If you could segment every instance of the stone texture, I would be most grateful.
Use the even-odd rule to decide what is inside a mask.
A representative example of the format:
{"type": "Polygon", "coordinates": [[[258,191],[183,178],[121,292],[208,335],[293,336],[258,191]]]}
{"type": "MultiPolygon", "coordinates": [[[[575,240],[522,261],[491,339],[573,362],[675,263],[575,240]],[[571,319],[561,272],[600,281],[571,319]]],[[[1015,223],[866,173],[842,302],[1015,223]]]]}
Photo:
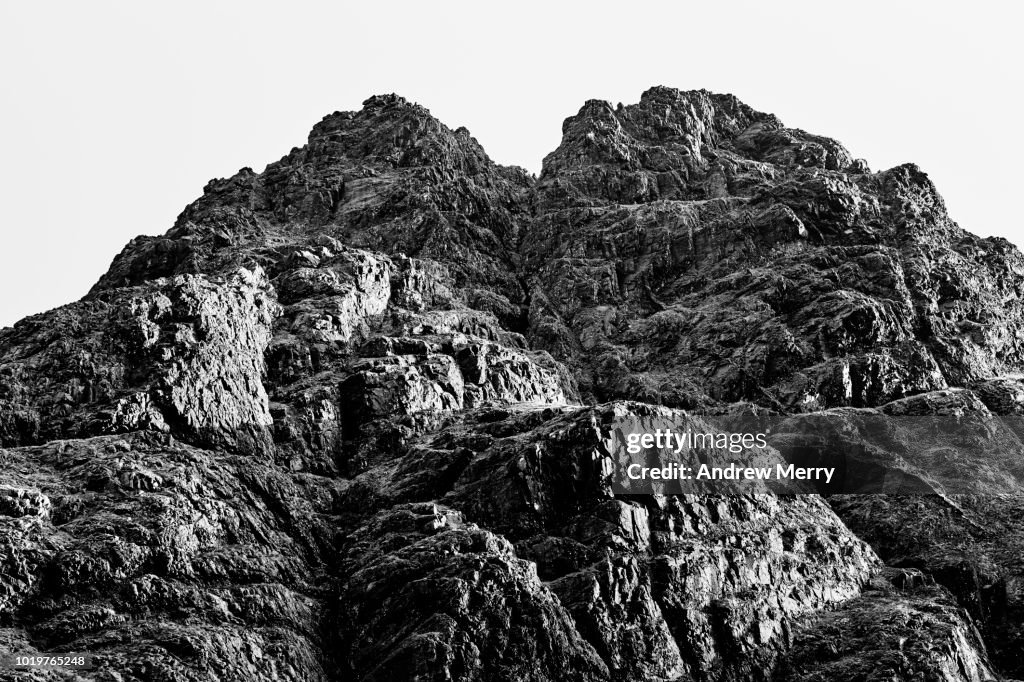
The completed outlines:
{"type": "Polygon", "coordinates": [[[352,535],[346,559],[350,576],[338,602],[339,640],[344,668],[351,679],[380,680],[411,679],[574,680],[608,680],[608,668],[582,638],[565,608],[537,576],[535,564],[519,559],[508,540],[472,525],[466,525],[458,514],[429,504],[394,507],[376,516],[352,535]]]}
{"type": "MultiPolygon", "coordinates": [[[[335,112],[316,125],[305,144],[265,168],[211,181],[164,236],[133,239],[82,301],[23,320],[0,336],[0,651],[90,651],[100,665],[79,680],[685,680],[980,679],[1021,676],[1020,453],[1024,427],[993,417],[1021,415],[1024,259],[1007,241],[977,238],[955,225],[927,174],[911,164],[875,173],[832,140],[791,127],[728,96],[655,87],[629,107],[590,100],[570,119],[539,177],[493,163],[466,129],[450,130],[420,106],[393,95],[371,97],[358,112],[335,112]],[[848,460],[861,484],[899,479],[920,494],[863,496],[846,489],[796,496],[762,494],[614,495],[608,434],[618,420],[699,419],[730,414],[775,415],[793,440],[812,434],[848,460]],[[938,418],[962,427],[957,443],[915,450],[858,432],[863,420],[938,418]],[[966,476],[976,487],[953,494],[947,486],[966,476]]],[[[65,670],[38,679],[77,679],[65,670]]]]}
{"type": "MultiPolygon", "coordinates": [[[[793,647],[780,667],[779,680],[828,681],[879,679],[969,680],[977,682],[999,679],[986,655],[981,636],[966,614],[945,591],[932,585],[912,583],[900,590],[879,580],[861,596],[837,610],[814,617],[796,633],[793,647]]],[[[902,582],[908,577],[902,573],[895,576],[902,582]]]]}
{"type": "Polygon", "coordinates": [[[871,406],[916,393],[962,385],[1006,372],[1020,364],[1020,300],[1024,271],[1020,253],[1003,239],[979,239],[955,226],[927,175],[912,164],[871,174],[836,142],[784,127],[775,117],[755,112],[728,96],[653,88],[637,104],[618,108],[592,101],[564,123],[562,145],[547,158],[537,188],[541,211],[523,242],[524,260],[534,286],[534,343],[575,359],[584,389],[599,399],[622,397],[695,408],[713,401],[753,400],[788,410],[812,410],[843,405],[871,406]]]}
{"type": "Polygon", "coordinates": [[[7,417],[0,426],[0,445],[31,444],[54,439],[147,429],[168,431],[191,441],[261,453],[270,450],[268,398],[263,384],[264,355],[278,307],[263,271],[241,269],[222,279],[188,274],[154,281],[150,287],[128,288],[31,318],[4,332],[0,348],[0,402],[7,417]]]}
{"type": "Polygon", "coordinates": [[[616,418],[652,408],[639,404],[616,404],[596,408],[550,407],[539,413],[533,409],[491,411],[447,425],[441,433],[422,436],[408,455],[380,455],[341,497],[346,508],[395,510],[397,501],[441,501],[446,509],[461,509],[460,519],[471,518],[512,542],[518,558],[535,563],[537,574],[572,617],[580,634],[608,668],[611,679],[745,679],[772,664],[800,616],[857,595],[878,564],[873,552],[845,529],[820,497],[779,498],[769,495],[651,497],[620,501],[612,494],[608,477],[612,455],[605,447],[616,418]]]}

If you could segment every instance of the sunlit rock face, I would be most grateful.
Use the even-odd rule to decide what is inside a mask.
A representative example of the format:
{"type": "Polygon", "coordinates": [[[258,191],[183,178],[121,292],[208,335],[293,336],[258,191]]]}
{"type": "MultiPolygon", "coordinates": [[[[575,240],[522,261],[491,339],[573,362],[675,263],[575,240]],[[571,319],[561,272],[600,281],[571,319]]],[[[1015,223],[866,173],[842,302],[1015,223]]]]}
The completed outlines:
{"type": "MultiPolygon", "coordinates": [[[[618,422],[746,413],[784,417],[798,430],[823,414],[849,424],[864,416],[986,418],[1024,412],[1021,359],[1024,258],[1005,240],[976,238],[953,223],[929,178],[912,164],[875,173],[832,140],[789,127],[727,95],[656,87],[627,107],[591,101],[563,124],[563,138],[538,177],[493,162],[466,129],[450,130],[422,107],[394,95],[372,97],[359,112],[334,112],[314,127],[307,142],[264,170],[212,181],[164,236],[133,239],[85,298],[0,332],[0,651],[90,652],[98,667],[86,680],[677,680],[988,679],[1000,674],[1024,676],[1019,472],[1011,457],[987,458],[985,432],[936,456],[958,473],[981,461],[1000,494],[898,496],[723,494],[617,496],[608,481],[608,441],[618,422]]],[[[896,474],[925,480],[927,462],[894,447],[877,447],[860,459],[865,479],[896,474]]],[[[1000,432],[1001,444],[1023,435],[1011,423],[1000,432]]]]}

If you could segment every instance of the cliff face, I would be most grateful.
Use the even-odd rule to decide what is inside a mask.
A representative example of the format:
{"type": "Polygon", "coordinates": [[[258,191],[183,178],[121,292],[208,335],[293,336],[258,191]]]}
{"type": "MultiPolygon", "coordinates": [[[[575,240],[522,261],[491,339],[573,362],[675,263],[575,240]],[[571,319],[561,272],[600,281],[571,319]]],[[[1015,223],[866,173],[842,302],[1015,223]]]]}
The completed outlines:
{"type": "Polygon", "coordinates": [[[544,299],[534,310],[536,343],[559,349],[586,369],[587,387],[600,399],[631,397],[689,408],[717,401],[753,400],[794,412],[841,406],[870,406],[926,391],[965,385],[1010,371],[1021,363],[1020,301],[1024,259],[1005,239],[978,239],[954,225],[929,178],[912,164],[873,174],[835,141],[786,128],[774,117],[753,111],[732,97],[652,88],[638,104],[614,110],[607,103],[591,102],[565,123],[563,144],[547,158],[536,188],[540,213],[524,239],[525,260],[544,299]]]}
{"type": "MultiPolygon", "coordinates": [[[[851,414],[843,409],[945,415],[953,403],[982,414],[1021,414],[1024,257],[1006,241],[973,237],[952,222],[928,177],[911,165],[874,173],[834,141],[790,128],[728,96],[654,88],[628,108],[591,101],[564,124],[562,145],[546,158],[540,178],[494,164],[465,129],[451,131],[422,108],[393,95],[368,99],[361,112],[334,113],[315,126],[306,144],[265,169],[211,182],[165,236],[133,239],[85,299],[0,332],[0,650],[93,652],[99,679],[119,679],[470,680],[643,680],[860,679],[871,671],[897,678],[980,680],[1018,671],[1022,638],[1016,469],[1000,470],[1002,497],[614,496],[605,473],[608,431],[622,416],[682,415],[681,410],[851,414]]],[[[983,458],[981,440],[963,456],[983,458]]],[[[901,467],[899,452],[876,455],[901,467]]]]}

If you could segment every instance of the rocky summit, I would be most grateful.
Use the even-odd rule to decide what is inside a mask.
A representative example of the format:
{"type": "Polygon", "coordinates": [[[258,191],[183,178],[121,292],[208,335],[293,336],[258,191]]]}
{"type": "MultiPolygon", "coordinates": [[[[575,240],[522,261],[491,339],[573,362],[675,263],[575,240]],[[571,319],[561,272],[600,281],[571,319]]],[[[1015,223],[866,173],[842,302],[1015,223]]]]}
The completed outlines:
{"type": "MultiPolygon", "coordinates": [[[[820,494],[614,495],[603,444],[622,417],[775,414],[791,425],[893,414],[963,420],[1024,413],[1024,256],[1004,239],[976,237],[955,224],[926,173],[912,164],[875,172],[834,140],[792,128],[728,95],[655,87],[629,107],[591,100],[563,124],[563,141],[544,161],[540,177],[494,163],[466,129],[451,130],[420,106],[393,95],[371,97],[358,112],[334,112],[312,128],[308,141],[259,173],[247,169],[210,183],[164,236],[134,238],[84,299],[0,330],[0,653],[86,653],[93,669],[36,671],[34,680],[528,681],[961,680],[1024,678],[1024,470],[1014,458],[991,458],[985,429],[932,453],[944,466],[983,470],[994,492],[869,495],[822,490],[820,494]]],[[[863,476],[918,475],[925,466],[888,440],[851,460],[863,476]]]]}

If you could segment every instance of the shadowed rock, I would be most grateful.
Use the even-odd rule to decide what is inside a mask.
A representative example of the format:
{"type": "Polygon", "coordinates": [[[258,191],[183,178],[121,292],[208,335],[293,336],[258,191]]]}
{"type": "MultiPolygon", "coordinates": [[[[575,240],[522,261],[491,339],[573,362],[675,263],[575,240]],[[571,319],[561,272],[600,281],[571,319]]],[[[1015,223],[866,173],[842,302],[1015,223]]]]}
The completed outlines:
{"type": "Polygon", "coordinates": [[[266,167],[210,182],[164,236],[133,239],[84,299],[0,330],[0,649],[21,652],[88,651],[99,666],[81,678],[135,680],[671,680],[982,679],[1021,672],[1020,490],[1013,449],[985,459],[993,443],[1019,443],[1024,429],[965,429],[962,442],[916,456],[898,440],[846,442],[864,417],[972,419],[1021,413],[1023,256],[1005,240],[977,238],[956,226],[926,174],[911,164],[875,173],[833,140],[793,128],[726,95],[656,87],[627,107],[592,100],[569,119],[539,178],[493,163],[465,129],[450,130],[422,107],[394,95],[371,97],[359,112],[336,112],[314,126],[306,144],[266,167]],[[811,431],[847,457],[862,483],[895,474],[936,494],[905,496],[726,494],[614,495],[609,435],[617,422],[746,414],[783,416],[794,439],[811,431]],[[973,467],[1001,496],[937,494],[973,467]],[[840,422],[835,432],[814,427],[826,418],[840,422]]]}

